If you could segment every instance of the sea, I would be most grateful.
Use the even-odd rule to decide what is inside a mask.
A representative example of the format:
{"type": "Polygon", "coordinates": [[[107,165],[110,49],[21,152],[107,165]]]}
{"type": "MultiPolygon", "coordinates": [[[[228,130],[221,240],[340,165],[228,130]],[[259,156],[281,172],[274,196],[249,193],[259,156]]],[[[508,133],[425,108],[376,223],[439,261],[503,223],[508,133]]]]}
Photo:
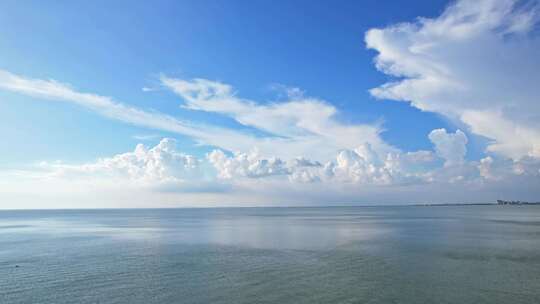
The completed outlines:
{"type": "Polygon", "coordinates": [[[312,208],[235,208],[155,209],[52,210],[0,211],[0,304],[52,303],[183,303],[188,304],[235,303],[416,303],[540,303],[540,206],[477,206],[332,207],[312,208]]]}

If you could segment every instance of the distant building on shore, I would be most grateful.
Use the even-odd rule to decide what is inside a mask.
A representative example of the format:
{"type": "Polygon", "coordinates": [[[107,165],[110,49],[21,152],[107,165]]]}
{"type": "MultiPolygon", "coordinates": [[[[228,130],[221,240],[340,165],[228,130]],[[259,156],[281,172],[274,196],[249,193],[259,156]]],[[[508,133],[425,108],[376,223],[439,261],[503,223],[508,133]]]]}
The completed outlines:
{"type": "Polygon", "coordinates": [[[518,201],[511,201],[501,200],[497,200],[497,204],[500,205],[539,205],[540,203],[540,202],[534,202],[518,201]]]}

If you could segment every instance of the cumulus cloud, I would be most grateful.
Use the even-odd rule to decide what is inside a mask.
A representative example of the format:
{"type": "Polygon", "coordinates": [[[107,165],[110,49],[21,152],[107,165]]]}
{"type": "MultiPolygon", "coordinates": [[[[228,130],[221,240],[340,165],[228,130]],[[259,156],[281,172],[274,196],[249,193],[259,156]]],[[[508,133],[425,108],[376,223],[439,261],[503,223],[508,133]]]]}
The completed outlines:
{"type": "Polygon", "coordinates": [[[230,155],[218,150],[213,151],[207,158],[217,171],[218,178],[234,182],[240,179],[259,179],[270,178],[283,181],[287,179],[293,183],[324,183],[328,185],[348,184],[362,186],[391,186],[433,184],[449,184],[474,185],[479,183],[506,180],[510,181],[519,175],[538,182],[540,162],[537,158],[524,158],[518,161],[497,157],[489,156],[479,161],[465,161],[467,137],[460,129],[451,134],[444,129],[435,129],[427,135],[433,144],[435,152],[423,150],[411,152],[383,152],[374,150],[369,143],[364,143],[353,149],[344,149],[336,153],[335,157],[324,164],[304,158],[297,158],[286,161],[276,157],[267,158],[255,151],[230,155]],[[438,167],[434,161],[437,157],[444,160],[444,166],[438,167]]]}
{"type": "Polygon", "coordinates": [[[428,163],[433,161],[434,159],[434,155],[432,151],[421,150],[419,151],[411,152],[407,152],[404,156],[407,161],[414,164],[417,163],[428,163]]]}
{"type": "Polygon", "coordinates": [[[216,168],[219,178],[230,180],[241,178],[283,177],[287,176],[289,181],[295,183],[311,183],[315,182],[342,183],[365,185],[387,185],[422,182],[422,173],[414,169],[414,165],[420,163],[427,163],[433,160],[431,152],[427,151],[420,151],[411,153],[389,152],[385,153],[374,151],[369,143],[365,143],[352,150],[346,149],[339,151],[334,158],[323,164],[304,158],[297,158],[285,161],[275,157],[269,158],[264,158],[256,151],[249,153],[239,153],[229,156],[220,150],[216,150],[208,155],[209,162],[216,168]]]}
{"type": "MultiPolygon", "coordinates": [[[[127,200],[126,192],[170,202],[176,197],[182,202],[220,202],[227,201],[273,202],[277,199],[290,203],[307,202],[337,202],[373,200],[399,202],[417,202],[432,199],[441,202],[434,194],[443,195],[446,202],[458,202],[468,190],[479,195],[467,195],[467,199],[497,199],[501,189],[506,189],[504,193],[514,193],[519,199],[529,199],[537,192],[525,190],[536,185],[540,179],[540,161],[534,157],[517,161],[492,157],[487,157],[479,161],[457,161],[452,157],[452,166],[440,166],[433,163],[435,153],[428,151],[404,152],[377,152],[367,142],[354,149],[346,149],[337,153],[333,159],[323,163],[303,157],[286,160],[276,157],[265,157],[256,150],[246,153],[229,153],[218,150],[213,151],[204,158],[197,158],[181,152],[175,145],[174,140],[165,138],[152,148],[139,144],[133,151],[102,158],[94,162],[79,164],[67,164],[60,162],[44,162],[27,170],[0,171],[0,185],[9,191],[0,193],[0,197],[20,196],[30,189],[38,189],[39,195],[54,195],[54,189],[64,189],[59,193],[87,196],[91,193],[109,193],[111,198],[127,200]]],[[[438,134],[444,143],[461,140],[459,133],[448,133],[443,130],[435,130],[431,134],[438,134]]],[[[452,143],[445,147],[450,151],[455,148],[452,143]]]]}
{"type": "Polygon", "coordinates": [[[57,163],[42,162],[39,166],[46,174],[47,178],[68,178],[72,177],[83,178],[118,178],[150,183],[176,182],[180,182],[195,178],[199,179],[201,175],[200,168],[200,162],[195,157],[181,153],[176,149],[174,140],[169,138],[164,138],[155,146],[149,149],[142,144],[138,144],[134,151],[120,154],[110,157],[102,158],[92,163],[73,165],[55,162],[57,163]]]}
{"type": "Polygon", "coordinates": [[[434,144],[437,155],[445,160],[445,166],[450,166],[459,164],[463,164],[467,150],[466,145],[468,141],[467,136],[461,130],[457,130],[454,134],[446,132],[446,129],[436,129],[432,130],[428,136],[431,142],[434,144]]]}
{"type": "Polygon", "coordinates": [[[385,153],[374,151],[368,143],[364,143],[355,149],[351,150],[344,150],[337,154],[336,160],[327,167],[326,175],[331,175],[335,181],[371,185],[397,185],[415,183],[425,183],[425,170],[429,170],[425,165],[433,161],[432,153],[428,151],[404,152],[387,152],[385,153]]]}
{"type": "MultiPolygon", "coordinates": [[[[144,185],[171,192],[175,189],[188,192],[190,188],[205,189],[226,189],[223,185],[241,185],[252,180],[297,184],[314,183],[324,183],[329,185],[390,186],[432,183],[467,182],[481,176],[487,179],[491,179],[493,169],[491,164],[483,161],[479,164],[463,162],[466,139],[461,132],[448,133],[443,128],[430,132],[429,137],[434,143],[437,155],[445,160],[445,168],[433,168],[435,155],[432,151],[400,152],[382,152],[374,150],[369,143],[364,143],[353,149],[344,149],[336,153],[333,158],[324,163],[304,157],[293,158],[285,160],[275,156],[268,158],[255,149],[247,153],[230,153],[215,149],[204,158],[198,158],[183,153],[177,149],[174,140],[167,138],[162,139],[156,146],[149,148],[139,143],[133,151],[102,158],[94,162],[79,164],[67,164],[60,162],[43,162],[35,169],[20,173],[29,177],[51,179],[99,180],[144,185]]],[[[517,174],[530,175],[533,169],[524,169],[528,163],[516,162],[511,167],[503,166],[505,174],[517,174]]],[[[495,163],[499,167],[500,160],[495,163]]]]}
{"type": "Polygon", "coordinates": [[[289,181],[293,182],[308,183],[320,181],[320,176],[325,167],[320,162],[311,160],[301,157],[286,161],[276,157],[265,158],[259,154],[257,150],[254,150],[249,153],[236,153],[231,156],[226,155],[222,150],[215,150],[207,155],[208,161],[214,166],[217,171],[217,177],[222,179],[233,180],[240,178],[287,177],[289,181]]]}
{"type": "Polygon", "coordinates": [[[482,158],[479,163],[478,167],[479,173],[483,178],[490,180],[498,180],[502,178],[500,177],[502,176],[493,174],[493,168],[494,160],[491,156],[487,156],[489,157],[482,158]]]}
{"type": "Polygon", "coordinates": [[[419,18],[415,23],[403,23],[379,29],[372,29],[367,32],[365,38],[368,47],[379,52],[374,62],[379,70],[397,79],[371,90],[371,94],[378,98],[405,101],[422,110],[436,112],[466,124],[473,133],[492,139],[486,150],[503,156],[518,159],[525,156],[540,157],[540,86],[540,62],[538,54],[540,47],[540,37],[537,32],[539,16],[539,5],[538,1],[491,0],[467,1],[461,0],[451,5],[437,18],[419,18]]]}
{"type": "Polygon", "coordinates": [[[266,177],[276,175],[285,175],[289,173],[285,163],[280,159],[275,157],[268,159],[261,158],[256,151],[248,153],[238,153],[231,157],[228,157],[222,150],[214,150],[208,155],[208,159],[213,166],[217,169],[219,178],[230,179],[240,177],[246,177],[253,178],[266,177]]]}

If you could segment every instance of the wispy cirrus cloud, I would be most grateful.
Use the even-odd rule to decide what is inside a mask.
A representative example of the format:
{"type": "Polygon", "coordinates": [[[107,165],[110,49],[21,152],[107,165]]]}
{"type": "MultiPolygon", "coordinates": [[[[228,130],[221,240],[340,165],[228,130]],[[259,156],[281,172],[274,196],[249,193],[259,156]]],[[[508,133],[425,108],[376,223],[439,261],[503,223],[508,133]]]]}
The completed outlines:
{"type": "Polygon", "coordinates": [[[214,112],[231,117],[241,124],[267,132],[269,136],[258,136],[235,129],[204,123],[180,120],[172,116],[155,111],[141,109],[116,101],[110,97],[77,91],[69,85],[52,80],[33,79],[21,76],[5,71],[0,71],[0,88],[22,94],[50,100],[71,102],[92,110],[100,115],[134,125],[181,134],[190,137],[198,143],[217,147],[230,151],[248,151],[257,147],[263,154],[289,158],[298,156],[309,155],[315,159],[323,161],[333,156],[338,149],[351,148],[368,141],[375,149],[390,150],[394,149],[380,138],[381,127],[377,123],[349,125],[341,123],[334,118],[337,111],[335,107],[326,102],[312,98],[306,98],[302,96],[294,96],[292,100],[263,106],[255,101],[238,98],[229,85],[204,79],[185,80],[162,77],[162,83],[183,98],[184,102],[183,106],[192,110],[214,112]]]}
{"type": "Polygon", "coordinates": [[[160,139],[164,136],[162,136],[158,134],[136,134],[132,136],[132,138],[137,140],[144,141],[160,139]]]}
{"type": "Polygon", "coordinates": [[[239,97],[230,85],[205,79],[193,79],[189,80],[170,78],[162,75],[161,80],[164,86],[169,88],[181,97],[185,102],[182,106],[192,110],[211,112],[225,115],[234,119],[240,124],[262,130],[276,136],[276,138],[266,139],[254,145],[264,154],[270,155],[291,157],[308,155],[315,159],[323,161],[333,157],[341,149],[353,149],[362,143],[369,143],[374,149],[382,151],[396,151],[398,150],[382,140],[380,136],[382,129],[378,123],[366,124],[345,124],[335,119],[338,109],[329,103],[316,98],[306,97],[300,90],[296,89],[288,96],[288,100],[283,102],[261,103],[239,97]],[[292,153],[284,154],[285,150],[292,153]]]}
{"type": "MultiPolygon", "coordinates": [[[[140,126],[183,134],[197,138],[204,137],[205,132],[201,132],[200,129],[211,128],[207,126],[197,126],[187,122],[181,121],[168,115],[153,111],[147,111],[140,109],[115,101],[110,97],[89,93],[80,92],[74,89],[69,85],[53,80],[32,79],[17,75],[0,69],[0,89],[6,90],[39,98],[57,101],[61,101],[74,103],[94,111],[98,114],[109,118],[140,126]]],[[[220,130],[209,130],[218,132],[220,130]]]]}
{"type": "Polygon", "coordinates": [[[110,97],[91,93],[79,92],[67,84],[52,80],[33,79],[17,75],[7,71],[0,70],[0,89],[6,90],[47,100],[70,102],[89,109],[104,117],[139,126],[166,131],[188,136],[200,143],[220,147],[224,149],[233,151],[250,149],[258,143],[264,143],[273,139],[263,139],[231,129],[205,124],[183,121],[169,115],[155,111],[139,109],[117,101],[110,97]]]}

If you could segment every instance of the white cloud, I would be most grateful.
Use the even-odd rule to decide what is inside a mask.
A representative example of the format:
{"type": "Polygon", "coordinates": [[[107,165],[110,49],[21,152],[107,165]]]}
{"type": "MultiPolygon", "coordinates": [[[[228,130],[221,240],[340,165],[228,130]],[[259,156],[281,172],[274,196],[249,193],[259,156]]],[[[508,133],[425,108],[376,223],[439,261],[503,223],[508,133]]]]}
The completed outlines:
{"type": "Polygon", "coordinates": [[[171,88],[186,101],[184,106],[190,109],[213,112],[229,116],[244,125],[268,132],[272,136],[256,137],[234,130],[211,126],[198,125],[180,121],[170,116],[126,106],[107,97],[75,91],[68,86],[51,80],[28,79],[4,71],[0,73],[0,87],[4,89],[43,98],[73,102],[91,109],[104,116],[143,126],[187,135],[202,143],[216,146],[235,153],[230,157],[221,151],[212,152],[206,160],[197,160],[172,149],[170,140],[164,140],[157,146],[149,150],[140,144],[135,151],[101,159],[94,163],[78,165],[69,165],[62,163],[44,163],[40,168],[48,178],[65,178],[72,175],[81,178],[107,177],[154,184],[172,181],[200,180],[198,167],[207,163],[215,168],[220,179],[228,179],[235,183],[239,179],[260,179],[272,177],[288,182],[310,183],[320,181],[378,184],[390,184],[397,175],[392,155],[402,154],[379,138],[379,125],[345,125],[334,119],[338,109],[323,101],[306,97],[297,89],[291,89],[288,102],[262,104],[236,97],[229,85],[202,79],[187,81],[162,77],[163,84],[171,88]],[[379,160],[379,155],[386,155],[384,160],[379,160]],[[352,158],[346,161],[344,154],[352,158]],[[242,151],[259,151],[247,153],[242,151]]]}
{"type": "Polygon", "coordinates": [[[493,174],[493,166],[494,160],[491,156],[487,156],[489,157],[482,158],[479,163],[478,167],[480,175],[484,178],[490,180],[499,180],[503,177],[493,174]]]}
{"type": "MultiPolygon", "coordinates": [[[[302,157],[286,161],[276,157],[265,158],[259,154],[257,150],[254,150],[249,153],[237,153],[231,156],[227,156],[222,150],[215,150],[207,155],[208,161],[214,166],[217,171],[217,177],[223,179],[232,181],[244,178],[269,178],[267,177],[281,178],[288,177],[289,181],[293,182],[308,183],[320,181],[320,176],[326,167],[317,162],[302,157]]],[[[284,181],[288,180],[282,179],[284,181]]]]}
{"type": "Polygon", "coordinates": [[[315,182],[336,183],[347,183],[361,185],[388,185],[410,183],[423,183],[422,173],[414,169],[414,164],[430,162],[434,159],[429,151],[421,151],[403,154],[395,152],[381,153],[374,151],[367,142],[352,150],[343,150],[337,153],[334,158],[324,164],[304,158],[297,158],[285,161],[275,157],[269,158],[264,158],[256,151],[248,153],[240,153],[230,156],[219,150],[214,151],[208,155],[209,162],[216,168],[219,178],[230,180],[242,178],[283,177],[287,176],[290,182],[309,183],[315,182]]]}
{"type": "Polygon", "coordinates": [[[162,137],[161,135],[157,134],[136,134],[131,137],[134,139],[144,141],[159,139],[162,137]]]}
{"type": "Polygon", "coordinates": [[[361,185],[399,185],[415,183],[422,183],[426,182],[425,173],[432,169],[423,166],[433,161],[432,153],[428,151],[420,151],[404,153],[400,152],[387,152],[385,153],[374,151],[368,143],[365,143],[353,150],[343,150],[337,156],[335,162],[328,166],[326,175],[331,175],[333,179],[340,182],[353,183],[361,185]]]}
{"type": "Polygon", "coordinates": [[[411,152],[407,152],[404,156],[407,160],[409,162],[414,164],[415,163],[428,163],[433,161],[434,160],[434,156],[432,151],[421,150],[419,151],[411,152]]]}
{"type": "Polygon", "coordinates": [[[255,150],[249,153],[238,153],[231,157],[226,156],[224,152],[220,150],[214,150],[208,155],[208,159],[213,166],[217,169],[219,178],[230,179],[241,177],[256,178],[263,177],[267,177],[275,175],[286,175],[290,173],[285,163],[280,159],[275,157],[268,159],[261,158],[255,150]]]}
{"type": "MultiPolygon", "coordinates": [[[[268,136],[257,136],[240,130],[208,124],[204,124],[182,121],[171,116],[154,111],[144,110],[115,101],[110,97],[87,93],[82,93],[65,84],[52,80],[30,79],[0,69],[0,89],[11,91],[40,98],[71,102],[90,109],[105,117],[144,127],[172,132],[188,136],[201,144],[214,146],[233,152],[249,151],[255,147],[268,157],[273,156],[287,158],[308,155],[312,158],[323,161],[332,157],[338,150],[346,148],[351,149],[364,142],[368,142],[377,150],[396,150],[381,139],[379,135],[381,131],[379,124],[366,124],[348,125],[338,122],[334,117],[338,109],[323,101],[310,98],[294,99],[286,102],[263,105],[236,97],[229,85],[203,79],[197,79],[190,81],[162,77],[162,82],[186,100],[185,108],[213,112],[230,116],[242,124],[270,133],[268,136]]],[[[301,94],[292,94],[291,98],[300,98],[301,94]]]]}
{"type": "Polygon", "coordinates": [[[201,160],[177,150],[173,139],[164,138],[156,146],[149,148],[139,143],[133,151],[102,158],[94,162],[79,164],[68,164],[61,162],[42,162],[36,167],[26,170],[12,171],[20,178],[26,178],[34,180],[98,181],[113,184],[135,184],[159,190],[176,191],[205,191],[225,190],[225,185],[247,186],[250,180],[258,180],[259,185],[268,181],[283,184],[322,183],[333,186],[350,184],[363,187],[380,186],[393,186],[435,183],[475,182],[481,177],[487,180],[500,180],[493,175],[508,177],[516,175],[531,176],[539,176],[540,161],[534,160],[515,162],[500,160],[489,157],[477,163],[464,161],[466,138],[459,130],[452,134],[443,129],[432,130],[429,136],[434,143],[437,155],[445,160],[445,167],[441,168],[434,167],[434,153],[430,151],[402,152],[377,152],[367,143],[361,144],[357,148],[341,150],[325,164],[303,157],[284,160],[278,157],[265,157],[255,149],[248,153],[235,153],[230,155],[220,150],[214,150],[201,160]]]}
{"type": "Polygon", "coordinates": [[[478,164],[478,168],[484,184],[495,189],[501,199],[511,199],[521,195],[530,197],[527,200],[538,201],[539,192],[538,194],[540,179],[540,159],[528,157],[523,158],[518,161],[514,161],[507,159],[497,159],[489,156],[480,160],[478,164]],[[507,193],[512,193],[511,195],[507,193]]]}
{"type": "Polygon", "coordinates": [[[82,164],[78,165],[71,165],[57,162],[53,163],[47,162],[42,162],[39,166],[47,178],[81,178],[100,179],[102,178],[125,179],[133,181],[154,184],[166,182],[182,182],[194,178],[199,179],[202,175],[200,168],[200,162],[193,156],[184,154],[178,151],[175,146],[174,140],[167,138],[163,138],[156,146],[149,149],[142,144],[138,144],[134,151],[120,154],[110,157],[102,158],[93,163],[82,164]]]}
{"type": "Polygon", "coordinates": [[[142,87],[141,91],[144,92],[150,92],[157,91],[157,89],[156,88],[146,87],[142,87]]]}
{"type": "MultiPolygon", "coordinates": [[[[453,166],[433,167],[434,154],[430,151],[380,153],[374,150],[366,143],[352,150],[343,150],[336,154],[334,159],[323,164],[306,158],[294,158],[286,161],[276,157],[265,158],[255,150],[248,153],[227,154],[217,149],[201,159],[183,153],[176,148],[173,140],[164,138],[157,145],[149,148],[139,144],[133,151],[102,158],[94,162],[79,164],[67,164],[60,162],[43,162],[36,166],[12,171],[0,171],[0,198],[6,199],[27,197],[29,202],[42,201],[46,198],[52,202],[47,206],[70,207],[65,201],[87,202],[87,197],[100,197],[100,207],[105,201],[115,206],[149,206],[148,202],[156,202],[157,206],[198,206],[231,204],[280,203],[294,204],[302,203],[387,202],[446,202],[483,201],[498,199],[503,188],[505,194],[517,199],[529,200],[539,192],[534,190],[540,178],[540,160],[531,158],[517,162],[489,157],[477,162],[454,162],[453,166]]],[[[460,133],[450,134],[440,131],[446,141],[460,133]]],[[[91,200],[88,206],[97,206],[91,200]]]]}
{"type": "Polygon", "coordinates": [[[379,70],[398,79],[371,90],[372,94],[379,98],[409,101],[414,106],[422,110],[440,113],[452,119],[457,119],[469,126],[472,132],[494,140],[488,147],[488,151],[516,159],[526,156],[540,157],[540,85],[540,61],[537,53],[540,48],[540,37],[536,31],[540,17],[538,1],[521,2],[516,0],[488,0],[470,1],[460,0],[448,7],[438,18],[419,18],[415,23],[403,23],[380,29],[371,29],[365,35],[367,46],[379,52],[375,62],[379,70]]]}
{"type": "Polygon", "coordinates": [[[52,80],[31,79],[16,75],[6,71],[0,70],[0,89],[7,90],[36,97],[54,100],[71,102],[95,111],[99,114],[109,118],[140,126],[183,134],[199,139],[203,139],[207,138],[209,134],[215,132],[220,135],[225,135],[228,131],[203,125],[197,125],[177,120],[171,116],[155,112],[143,110],[114,101],[112,98],[89,93],[82,93],[75,90],[68,85],[52,80]]]}
{"type": "Polygon", "coordinates": [[[449,166],[463,164],[467,150],[466,145],[468,141],[467,136],[461,130],[457,130],[454,134],[448,132],[444,129],[436,129],[432,130],[428,136],[431,142],[434,144],[437,155],[445,160],[445,166],[449,166]]]}
{"type": "MultiPolygon", "coordinates": [[[[231,86],[218,82],[202,79],[185,80],[170,78],[163,76],[161,79],[164,86],[168,87],[185,100],[184,108],[217,113],[226,115],[236,120],[240,124],[262,130],[275,136],[254,143],[254,147],[267,156],[275,156],[289,158],[298,157],[306,155],[320,161],[328,160],[338,151],[342,149],[352,149],[367,141],[376,151],[398,151],[386,143],[379,136],[381,129],[377,124],[365,124],[349,125],[339,122],[335,117],[338,111],[335,107],[324,101],[314,98],[309,98],[297,89],[289,89],[289,101],[262,104],[254,101],[237,97],[231,86]]],[[[248,151],[248,149],[238,151],[248,151]]]]}

